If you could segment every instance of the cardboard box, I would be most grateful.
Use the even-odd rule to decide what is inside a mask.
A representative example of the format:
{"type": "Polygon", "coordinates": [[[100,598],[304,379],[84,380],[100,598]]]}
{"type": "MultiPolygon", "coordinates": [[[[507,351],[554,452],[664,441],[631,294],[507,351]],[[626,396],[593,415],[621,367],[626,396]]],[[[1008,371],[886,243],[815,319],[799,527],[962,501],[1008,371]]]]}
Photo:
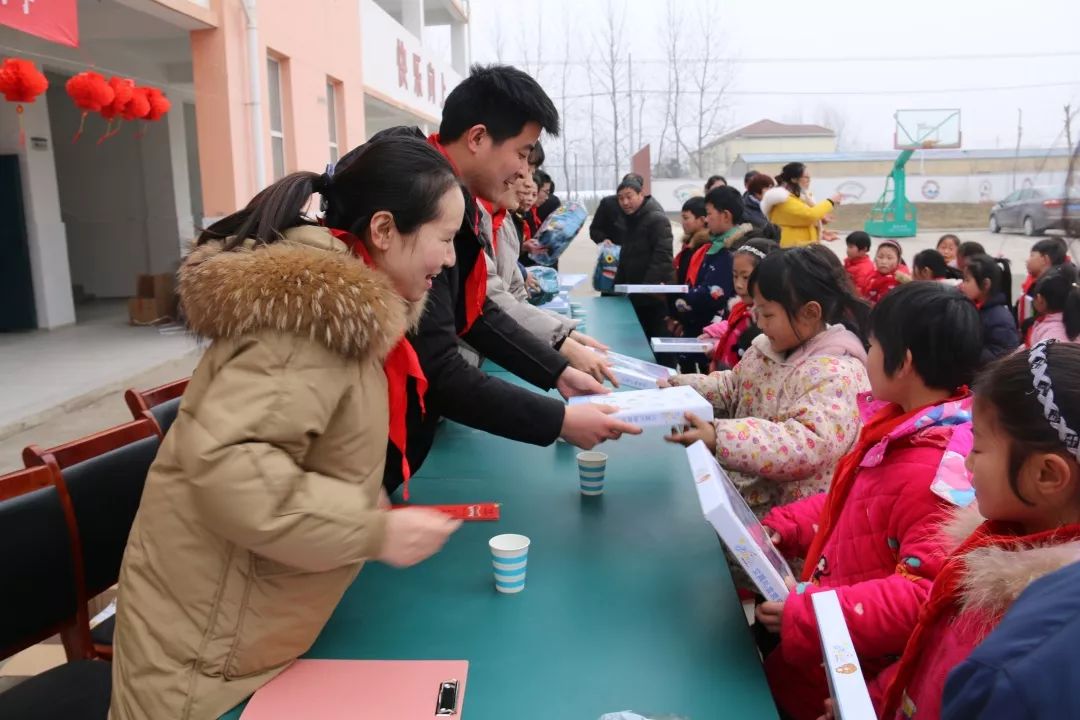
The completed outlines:
{"type": "Polygon", "coordinates": [[[654,354],[687,354],[700,353],[711,354],[716,347],[716,339],[702,340],[690,338],[669,338],[655,337],[651,339],[651,344],[654,354]]]}
{"type": "Polygon", "coordinates": [[[674,285],[660,284],[656,285],[642,284],[616,284],[614,287],[614,293],[619,294],[686,294],[689,290],[689,285],[674,285]]]}
{"type": "Polygon", "coordinates": [[[765,598],[772,601],[782,601],[790,594],[784,579],[794,576],[783,557],[772,543],[768,532],[754,514],[713,454],[701,440],[686,448],[687,455],[704,515],[716,530],[722,542],[739,562],[765,598]]]}
{"type": "Polygon", "coordinates": [[[834,714],[837,720],[876,720],[876,715],[846,623],[836,592],[830,590],[812,594],[811,599],[818,626],[824,663],[827,673],[831,696],[834,702],[834,714]]]}
{"type": "Polygon", "coordinates": [[[676,374],[676,370],[660,365],[644,361],[614,352],[606,351],[593,350],[603,356],[609,361],[612,371],[620,383],[620,387],[643,389],[657,388],[657,380],[670,378],[676,374]]]}
{"type": "Polygon", "coordinates": [[[575,405],[585,403],[603,404],[618,408],[613,417],[644,427],[669,427],[685,425],[685,413],[691,412],[700,417],[710,420],[714,418],[713,406],[692,388],[683,386],[671,388],[642,390],[618,393],[570,398],[569,405],[575,405]]]}
{"type": "Polygon", "coordinates": [[[136,276],[136,296],[129,301],[129,316],[132,324],[149,324],[165,319],[177,319],[178,302],[175,289],[175,277],[171,272],[151,275],[143,274],[136,276]]]}

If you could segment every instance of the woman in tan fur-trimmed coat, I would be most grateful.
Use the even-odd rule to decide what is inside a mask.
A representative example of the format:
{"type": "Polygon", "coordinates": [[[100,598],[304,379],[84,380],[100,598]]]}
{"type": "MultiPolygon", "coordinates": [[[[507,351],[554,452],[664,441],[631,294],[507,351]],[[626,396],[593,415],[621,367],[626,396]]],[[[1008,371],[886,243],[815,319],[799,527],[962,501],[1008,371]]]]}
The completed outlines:
{"type": "Polygon", "coordinates": [[[437,551],[458,525],[435,511],[416,509],[387,512],[381,490],[394,391],[383,363],[408,362],[402,334],[418,315],[433,276],[455,261],[452,240],[464,215],[463,195],[445,158],[420,140],[391,137],[362,147],[348,169],[334,178],[297,172],[264,190],[244,209],[205,230],[179,272],[179,291],[191,331],[212,341],[187,389],[178,416],[152,466],[126,550],[120,578],[113,669],[112,720],[218,718],[307,651],[365,561],[375,559],[397,566],[414,565],[437,551]],[[327,230],[304,219],[302,213],[314,190],[327,200],[327,230]]]}

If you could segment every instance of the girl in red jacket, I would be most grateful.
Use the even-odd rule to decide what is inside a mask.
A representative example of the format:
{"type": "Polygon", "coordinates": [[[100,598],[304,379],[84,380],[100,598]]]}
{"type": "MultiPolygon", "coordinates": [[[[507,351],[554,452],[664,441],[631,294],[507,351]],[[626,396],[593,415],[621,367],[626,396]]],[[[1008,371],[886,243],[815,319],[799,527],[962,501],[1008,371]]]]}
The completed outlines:
{"type": "MultiPolygon", "coordinates": [[[[954,538],[975,527],[948,558],[934,582],[933,589],[900,661],[878,677],[877,688],[888,687],[881,716],[890,720],[935,720],[939,717],[946,676],[990,632],[1015,599],[1031,582],[1080,558],[1080,345],[1050,341],[992,364],[978,383],[974,407],[974,445],[967,461],[975,491],[978,514],[960,513],[948,526],[954,538]]],[[[1075,692],[1075,688],[1063,687],[1061,693],[1075,692]]]]}
{"type": "Polygon", "coordinates": [[[935,531],[952,507],[968,504],[974,498],[963,462],[971,443],[971,396],[966,386],[974,376],[981,355],[978,312],[958,293],[934,283],[913,283],[894,290],[876,307],[871,318],[872,336],[867,366],[875,403],[866,408],[864,425],[856,445],[838,464],[829,491],[773,509],[762,521],[774,532],[774,540],[787,557],[804,560],[802,582],[783,603],[763,603],[757,610],[758,622],[779,635],[779,646],[766,657],[766,674],[780,709],[797,720],[817,718],[829,693],[810,595],[824,589],[836,589],[864,674],[871,679],[903,652],[945,553],[935,531]]]}
{"type": "Polygon", "coordinates": [[[903,262],[902,249],[899,243],[894,240],[884,240],[879,245],[875,257],[875,271],[869,275],[862,289],[865,296],[872,305],[879,302],[892,290],[900,284],[911,281],[910,271],[903,262]]]}
{"type": "Polygon", "coordinates": [[[780,249],[775,241],[763,238],[753,238],[734,245],[732,265],[734,288],[737,300],[731,307],[725,320],[705,326],[701,339],[710,338],[718,340],[710,360],[710,373],[734,368],[759,332],[753,323],[753,300],[749,290],[749,279],[758,265],[766,256],[780,249]]]}

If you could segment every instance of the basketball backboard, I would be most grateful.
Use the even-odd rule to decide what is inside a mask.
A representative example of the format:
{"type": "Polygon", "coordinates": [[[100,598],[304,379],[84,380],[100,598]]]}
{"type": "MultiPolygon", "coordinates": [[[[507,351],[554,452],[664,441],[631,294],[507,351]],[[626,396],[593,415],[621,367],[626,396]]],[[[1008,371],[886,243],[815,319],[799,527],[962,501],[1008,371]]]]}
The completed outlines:
{"type": "Polygon", "coordinates": [[[959,109],[910,109],[897,111],[894,116],[896,124],[894,139],[894,147],[899,150],[920,149],[953,149],[961,147],[961,114],[959,109]]]}

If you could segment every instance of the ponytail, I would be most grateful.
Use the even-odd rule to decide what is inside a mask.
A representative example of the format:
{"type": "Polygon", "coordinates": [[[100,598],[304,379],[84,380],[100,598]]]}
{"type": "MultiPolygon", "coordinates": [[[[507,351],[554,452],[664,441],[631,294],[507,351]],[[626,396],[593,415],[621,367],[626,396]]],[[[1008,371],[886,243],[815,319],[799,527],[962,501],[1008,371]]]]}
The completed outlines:
{"type": "Polygon", "coordinates": [[[776,178],[777,184],[784,187],[797,197],[799,197],[801,192],[801,188],[798,181],[805,173],[806,167],[804,163],[798,162],[792,162],[783,166],[780,174],[776,178]]]}
{"type": "Polygon", "coordinates": [[[916,254],[913,260],[913,269],[917,271],[923,268],[931,269],[934,279],[962,279],[962,274],[957,269],[949,266],[940,252],[934,249],[926,249],[916,254]]]}
{"type": "Polygon", "coordinates": [[[340,159],[332,176],[308,172],[292,173],[259,192],[244,208],[214,223],[200,234],[197,244],[221,240],[225,250],[234,250],[250,239],[257,245],[268,245],[279,241],[287,229],[316,223],[303,214],[314,192],[321,194],[325,205],[324,223],[327,227],[346,231],[363,238],[376,212],[389,212],[399,233],[407,236],[438,216],[442,197],[459,184],[448,161],[420,135],[392,130],[378,134],[366,143],[352,150],[340,159]]]}
{"type": "Polygon", "coordinates": [[[288,229],[302,225],[315,224],[303,216],[303,212],[316,188],[326,188],[321,174],[301,171],[286,176],[256,194],[245,207],[215,222],[201,232],[196,241],[198,246],[213,241],[222,241],[225,250],[233,250],[243,245],[249,239],[253,239],[256,245],[269,245],[278,241],[288,229]]]}
{"type": "Polygon", "coordinates": [[[984,253],[967,258],[965,272],[973,278],[982,293],[984,282],[989,281],[988,297],[999,293],[1004,295],[1006,304],[1011,305],[1011,264],[1007,258],[992,258],[984,253]]]}
{"type": "MultiPolygon", "coordinates": [[[[1031,292],[1032,297],[1042,296],[1048,313],[1062,313],[1067,336],[1074,341],[1080,334],[1080,288],[1078,271],[1072,264],[1066,264],[1052,268],[1043,274],[1036,283],[1031,292]]],[[[1030,319],[1024,323],[1035,321],[1030,319]]]]}

